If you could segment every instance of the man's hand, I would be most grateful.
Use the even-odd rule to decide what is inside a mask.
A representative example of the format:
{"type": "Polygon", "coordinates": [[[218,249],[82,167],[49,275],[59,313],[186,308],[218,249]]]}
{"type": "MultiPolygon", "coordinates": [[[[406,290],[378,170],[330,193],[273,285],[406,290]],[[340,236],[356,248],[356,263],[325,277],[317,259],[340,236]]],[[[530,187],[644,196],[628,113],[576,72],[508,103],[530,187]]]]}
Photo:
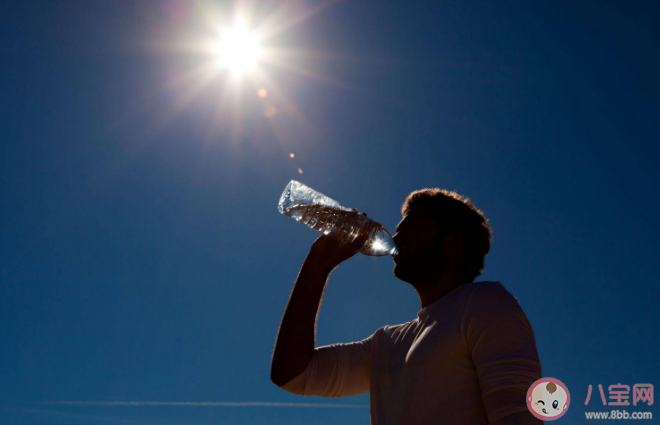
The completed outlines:
{"type": "MultiPolygon", "coordinates": [[[[344,261],[352,257],[364,246],[368,239],[366,235],[361,235],[356,238],[355,241],[342,243],[337,241],[331,237],[326,235],[321,235],[313,244],[310,250],[309,257],[313,261],[318,265],[328,270],[332,270],[344,261]]],[[[363,211],[362,215],[367,216],[363,211]]]]}

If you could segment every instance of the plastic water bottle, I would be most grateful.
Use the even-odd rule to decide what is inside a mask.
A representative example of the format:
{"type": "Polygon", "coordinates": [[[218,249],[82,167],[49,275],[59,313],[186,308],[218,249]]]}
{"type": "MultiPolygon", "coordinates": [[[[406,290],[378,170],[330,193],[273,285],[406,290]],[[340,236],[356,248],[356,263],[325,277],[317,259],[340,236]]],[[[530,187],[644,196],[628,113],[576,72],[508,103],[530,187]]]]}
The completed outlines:
{"type": "Polygon", "coordinates": [[[396,247],[391,236],[381,224],[353,210],[343,207],[336,201],[293,179],[286,187],[279,201],[278,208],[279,212],[296,220],[341,242],[352,242],[361,234],[367,235],[368,239],[360,250],[364,255],[377,256],[395,255],[396,247]]]}

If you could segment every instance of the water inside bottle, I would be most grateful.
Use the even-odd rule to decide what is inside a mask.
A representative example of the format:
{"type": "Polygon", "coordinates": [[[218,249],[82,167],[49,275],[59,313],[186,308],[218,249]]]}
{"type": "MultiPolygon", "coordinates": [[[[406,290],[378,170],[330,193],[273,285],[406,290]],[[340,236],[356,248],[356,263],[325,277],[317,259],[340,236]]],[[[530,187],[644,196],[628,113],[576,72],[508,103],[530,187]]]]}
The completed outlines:
{"type": "Polygon", "coordinates": [[[350,210],[338,209],[320,205],[297,205],[289,208],[283,208],[282,213],[289,216],[313,229],[323,233],[341,241],[353,241],[361,234],[365,234],[368,238],[368,242],[359,251],[367,255],[376,256],[394,255],[396,249],[391,236],[381,224],[365,216],[350,210]]]}

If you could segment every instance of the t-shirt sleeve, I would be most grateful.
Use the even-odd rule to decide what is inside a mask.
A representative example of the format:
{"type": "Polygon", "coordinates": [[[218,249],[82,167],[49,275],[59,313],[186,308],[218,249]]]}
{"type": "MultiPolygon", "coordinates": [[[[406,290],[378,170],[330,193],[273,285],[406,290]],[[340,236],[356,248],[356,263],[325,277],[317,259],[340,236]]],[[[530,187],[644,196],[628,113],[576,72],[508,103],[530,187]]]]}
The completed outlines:
{"type": "Polygon", "coordinates": [[[477,373],[481,389],[481,393],[490,424],[518,411],[527,411],[526,394],[529,388],[534,382],[542,377],[542,370],[536,346],[536,341],[531,325],[516,298],[507,291],[500,282],[488,282],[482,284],[473,292],[463,319],[463,330],[477,373]]]}
{"type": "Polygon", "coordinates": [[[369,392],[370,386],[370,352],[375,333],[363,340],[351,343],[334,344],[315,348],[314,353],[307,367],[303,372],[280,388],[292,393],[300,395],[315,395],[325,397],[336,397],[351,396],[369,392]]]}

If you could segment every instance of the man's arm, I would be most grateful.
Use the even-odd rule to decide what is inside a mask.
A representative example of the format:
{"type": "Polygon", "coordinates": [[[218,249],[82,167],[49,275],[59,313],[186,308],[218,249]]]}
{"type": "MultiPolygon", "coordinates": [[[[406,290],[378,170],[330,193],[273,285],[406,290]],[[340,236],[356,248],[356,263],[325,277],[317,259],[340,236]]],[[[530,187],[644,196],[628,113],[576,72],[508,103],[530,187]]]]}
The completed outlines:
{"type": "Polygon", "coordinates": [[[314,243],[303,265],[297,278],[278,331],[271,367],[271,381],[281,387],[302,373],[306,368],[312,358],[316,344],[316,319],[327,281],[333,269],[342,262],[356,254],[366,241],[364,236],[351,243],[341,244],[326,235],[321,235],[314,243]]]}
{"type": "Polygon", "coordinates": [[[514,413],[492,423],[492,425],[543,425],[545,422],[535,417],[528,412],[520,411],[521,412],[514,413]]]}
{"type": "Polygon", "coordinates": [[[530,413],[526,401],[526,395],[530,386],[542,376],[542,372],[533,331],[529,322],[518,302],[499,282],[484,282],[473,293],[464,317],[463,330],[477,373],[482,393],[482,398],[490,423],[500,425],[530,425],[543,423],[530,413]]]}

